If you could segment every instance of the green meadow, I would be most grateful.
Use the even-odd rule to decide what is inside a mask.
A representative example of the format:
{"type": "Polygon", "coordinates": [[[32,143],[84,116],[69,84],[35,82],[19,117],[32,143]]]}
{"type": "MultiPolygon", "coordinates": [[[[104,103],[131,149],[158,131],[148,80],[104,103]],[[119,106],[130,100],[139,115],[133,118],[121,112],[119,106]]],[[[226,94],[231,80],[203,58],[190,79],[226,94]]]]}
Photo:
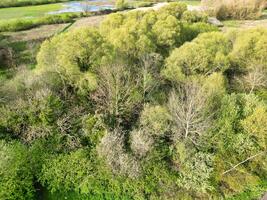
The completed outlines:
{"type": "Polygon", "coordinates": [[[28,18],[33,18],[40,17],[44,16],[49,12],[60,10],[63,6],[63,4],[61,3],[57,3],[55,4],[50,4],[34,6],[19,7],[5,8],[1,8],[0,11],[0,21],[3,20],[17,19],[28,18]]]}

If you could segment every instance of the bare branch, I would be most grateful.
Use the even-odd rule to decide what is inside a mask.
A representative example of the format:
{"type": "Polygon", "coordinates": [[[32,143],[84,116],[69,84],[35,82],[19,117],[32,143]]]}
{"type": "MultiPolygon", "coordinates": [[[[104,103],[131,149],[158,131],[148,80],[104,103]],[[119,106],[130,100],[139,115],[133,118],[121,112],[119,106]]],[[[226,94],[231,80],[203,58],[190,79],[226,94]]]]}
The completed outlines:
{"type": "Polygon", "coordinates": [[[207,103],[208,98],[204,92],[201,88],[197,83],[187,83],[182,86],[175,91],[172,91],[169,100],[169,105],[168,105],[175,127],[175,132],[176,132],[175,136],[179,138],[183,137],[186,138],[190,137],[191,140],[194,140],[198,136],[205,132],[209,128],[211,124],[211,119],[212,113],[206,113],[207,103]]]}
{"type": "Polygon", "coordinates": [[[251,160],[256,157],[263,154],[264,153],[266,152],[260,152],[256,154],[252,156],[251,156],[239,163],[234,166],[228,170],[222,173],[224,174],[221,175],[224,175],[232,171],[237,168],[237,167],[250,160],[251,160]]]}

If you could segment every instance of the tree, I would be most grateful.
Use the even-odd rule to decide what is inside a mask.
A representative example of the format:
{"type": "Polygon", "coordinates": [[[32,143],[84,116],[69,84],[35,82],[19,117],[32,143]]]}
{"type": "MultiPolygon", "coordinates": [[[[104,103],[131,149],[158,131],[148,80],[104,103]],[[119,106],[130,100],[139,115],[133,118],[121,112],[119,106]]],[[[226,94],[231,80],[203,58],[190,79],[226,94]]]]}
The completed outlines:
{"type": "Polygon", "coordinates": [[[78,30],[54,37],[51,41],[47,41],[42,45],[39,53],[37,59],[38,64],[37,68],[41,73],[48,72],[53,72],[57,74],[69,85],[78,89],[83,93],[89,92],[95,89],[96,85],[96,79],[93,72],[96,68],[102,64],[107,63],[112,60],[113,54],[113,50],[111,46],[107,43],[97,30],[85,28],[85,29],[78,30]]]}
{"type": "Polygon", "coordinates": [[[155,100],[154,95],[154,94],[158,92],[158,88],[160,87],[161,81],[160,73],[161,67],[162,58],[160,54],[149,54],[142,56],[140,59],[140,63],[138,67],[142,68],[141,69],[138,75],[139,76],[140,76],[142,92],[143,100],[143,104],[147,103],[147,102],[155,100]]]}
{"type": "Polygon", "coordinates": [[[168,104],[168,108],[170,112],[172,121],[174,126],[173,128],[174,134],[174,140],[183,139],[190,139],[194,143],[196,143],[197,138],[207,131],[211,126],[211,120],[213,113],[208,112],[207,108],[207,104],[208,98],[200,86],[196,83],[186,83],[176,90],[177,91],[173,90],[170,95],[168,104]]]}
{"type": "Polygon", "coordinates": [[[101,142],[97,147],[97,151],[99,156],[104,159],[112,171],[114,173],[118,175],[123,175],[127,177],[133,178],[137,178],[141,173],[140,163],[132,156],[128,153],[127,152],[125,146],[125,133],[118,129],[116,129],[112,132],[106,133],[106,135],[102,138],[101,142]]]}
{"type": "Polygon", "coordinates": [[[164,53],[163,49],[166,48],[168,53],[168,50],[180,45],[181,43],[181,24],[174,16],[168,15],[165,17],[164,15],[164,18],[159,18],[152,28],[152,31],[156,38],[156,42],[158,46],[159,50],[158,51],[162,53],[163,52],[164,53]]]}
{"type": "Polygon", "coordinates": [[[195,39],[191,42],[185,44],[179,48],[174,50],[171,54],[166,60],[166,67],[163,71],[164,76],[168,79],[175,82],[183,80],[187,76],[199,74],[204,75],[209,75],[214,72],[222,72],[226,70],[229,66],[229,60],[227,56],[231,49],[231,44],[229,40],[221,33],[212,32],[202,34],[195,39]]]}
{"type": "Polygon", "coordinates": [[[95,92],[91,96],[94,101],[96,105],[96,112],[99,112],[103,114],[105,119],[109,126],[114,128],[123,125],[129,125],[133,116],[135,116],[138,112],[138,108],[141,101],[141,94],[139,93],[140,81],[131,71],[127,65],[123,64],[112,64],[110,65],[102,66],[98,71],[99,84],[95,92]]]}
{"type": "Polygon", "coordinates": [[[267,87],[267,79],[266,81],[267,74],[267,70],[263,67],[258,65],[254,65],[256,66],[249,67],[247,71],[244,75],[238,76],[236,78],[238,83],[240,83],[240,87],[242,88],[243,87],[245,91],[247,91],[250,93],[252,93],[260,89],[266,89],[267,87]]]}

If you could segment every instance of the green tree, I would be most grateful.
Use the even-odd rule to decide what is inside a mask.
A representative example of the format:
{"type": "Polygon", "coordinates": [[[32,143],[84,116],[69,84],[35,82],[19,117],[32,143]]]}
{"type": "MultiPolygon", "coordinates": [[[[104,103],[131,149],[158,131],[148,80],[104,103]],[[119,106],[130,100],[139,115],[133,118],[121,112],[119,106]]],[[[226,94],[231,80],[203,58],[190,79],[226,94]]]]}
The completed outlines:
{"type": "Polygon", "coordinates": [[[194,75],[198,74],[207,75],[217,71],[222,72],[226,70],[229,66],[229,62],[228,55],[231,49],[231,44],[229,40],[221,33],[212,32],[214,33],[206,33],[202,34],[191,42],[185,44],[179,48],[174,50],[171,54],[166,60],[166,67],[163,71],[164,76],[168,79],[172,81],[179,81],[183,80],[187,76],[194,75]]]}
{"type": "Polygon", "coordinates": [[[96,68],[102,64],[107,63],[111,59],[113,55],[113,51],[111,46],[107,43],[96,29],[85,29],[78,30],[54,37],[51,41],[47,41],[43,44],[37,57],[38,66],[37,67],[41,72],[48,71],[56,73],[64,80],[66,80],[68,84],[80,89],[82,93],[94,90],[97,84],[96,82],[96,78],[93,73],[96,68]]]}

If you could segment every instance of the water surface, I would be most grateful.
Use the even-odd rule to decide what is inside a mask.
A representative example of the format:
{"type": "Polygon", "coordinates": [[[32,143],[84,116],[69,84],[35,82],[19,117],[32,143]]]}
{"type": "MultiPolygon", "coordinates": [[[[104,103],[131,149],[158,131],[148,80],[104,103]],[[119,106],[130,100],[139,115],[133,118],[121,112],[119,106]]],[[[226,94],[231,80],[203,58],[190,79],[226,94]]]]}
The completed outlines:
{"type": "Polygon", "coordinates": [[[110,2],[106,0],[90,0],[86,1],[80,1],[68,2],[63,4],[63,9],[57,11],[49,12],[49,14],[58,14],[62,13],[79,12],[84,12],[97,11],[109,9],[114,9],[114,5],[110,2]]]}

